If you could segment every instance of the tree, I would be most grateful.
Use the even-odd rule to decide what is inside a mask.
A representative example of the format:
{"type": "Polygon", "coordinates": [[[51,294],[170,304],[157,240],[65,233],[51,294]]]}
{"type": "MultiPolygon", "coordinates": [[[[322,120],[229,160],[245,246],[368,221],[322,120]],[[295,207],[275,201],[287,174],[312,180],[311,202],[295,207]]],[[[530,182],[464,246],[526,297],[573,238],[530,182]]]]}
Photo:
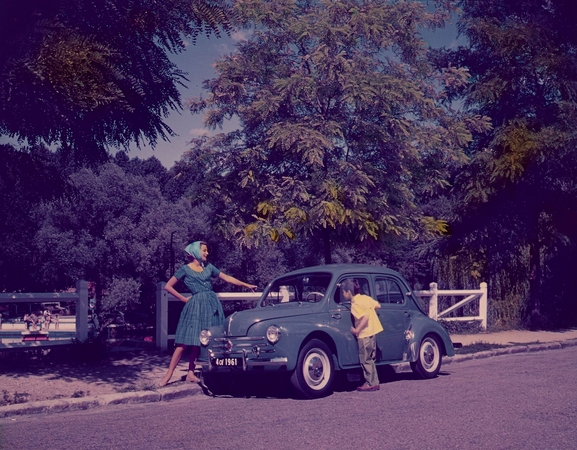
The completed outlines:
{"type": "Polygon", "coordinates": [[[8,145],[0,145],[0,249],[0,291],[22,291],[35,282],[34,237],[38,227],[38,219],[35,215],[38,206],[45,202],[49,202],[61,197],[69,191],[68,183],[56,156],[44,147],[34,147],[19,151],[8,145]]]}
{"type": "MultiPolygon", "coordinates": [[[[241,123],[240,130],[198,143],[194,150],[200,155],[211,154],[214,163],[210,170],[218,175],[211,178],[226,194],[223,203],[241,206],[241,214],[227,220],[230,234],[239,236],[247,246],[269,238],[275,241],[304,234],[323,244],[326,262],[331,262],[333,243],[377,240],[387,235],[411,237],[425,229],[417,198],[444,189],[450,169],[464,163],[463,149],[471,139],[471,129],[480,130],[487,126],[483,118],[466,116],[443,104],[447,97],[444,87],[453,88],[466,82],[466,72],[452,66],[436,72],[428,62],[423,39],[418,32],[421,28],[442,26],[450,11],[439,8],[430,13],[421,2],[357,1],[280,1],[248,0],[235,3],[237,16],[250,31],[250,37],[239,44],[236,52],[216,63],[217,78],[207,81],[208,98],[191,101],[192,112],[206,111],[205,124],[214,128],[236,115],[241,123]]],[[[439,222],[433,218],[429,222],[439,227],[439,222]]]]}
{"type": "MultiPolygon", "coordinates": [[[[547,263],[558,258],[572,253],[577,243],[572,210],[577,204],[575,177],[577,166],[577,114],[577,37],[573,31],[577,13],[572,2],[564,0],[528,0],[514,1],[492,0],[474,1],[464,0],[459,2],[463,11],[459,27],[469,40],[469,46],[449,53],[451,63],[469,68],[473,83],[461,92],[469,112],[491,116],[493,131],[485,135],[478,135],[470,149],[472,164],[458,176],[457,184],[461,201],[460,220],[454,227],[454,245],[464,253],[480,251],[486,255],[484,260],[476,260],[484,275],[493,279],[493,285],[504,287],[496,294],[504,298],[509,291],[527,298],[528,302],[521,306],[524,315],[538,319],[545,310],[564,321],[562,310],[551,311],[545,303],[552,295],[544,296],[545,280],[549,279],[549,286],[556,284],[547,263]]],[[[447,59],[440,58],[440,64],[447,65],[447,59]]]]}
{"type": "Polygon", "coordinates": [[[182,107],[177,85],[186,81],[185,75],[168,58],[168,52],[179,52],[185,47],[184,38],[194,39],[202,32],[219,34],[221,29],[228,32],[231,28],[226,0],[174,0],[169,2],[124,0],[80,0],[76,1],[0,0],[0,133],[33,143],[44,142],[49,145],[56,144],[74,154],[77,161],[105,161],[109,147],[128,148],[129,144],[147,142],[154,147],[158,137],[166,139],[174,133],[163,121],[170,111],[182,107]]]}
{"type": "Polygon", "coordinates": [[[126,173],[115,164],[107,163],[94,170],[85,168],[71,175],[70,182],[74,189],[72,195],[44,204],[36,215],[41,223],[34,240],[35,280],[38,289],[62,289],[71,286],[80,278],[96,283],[97,310],[111,318],[115,311],[126,312],[124,308],[139,308],[152,314],[154,310],[156,283],[167,279],[171,274],[171,250],[176,249],[176,264],[183,263],[183,249],[190,240],[203,235],[206,218],[201,208],[191,209],[186,201],[169,202],[162,196],[159,185],[153,175],[143,176],[126,173]],[[135,290],[126,290],[126,286],[132,286],[135,290]]]}

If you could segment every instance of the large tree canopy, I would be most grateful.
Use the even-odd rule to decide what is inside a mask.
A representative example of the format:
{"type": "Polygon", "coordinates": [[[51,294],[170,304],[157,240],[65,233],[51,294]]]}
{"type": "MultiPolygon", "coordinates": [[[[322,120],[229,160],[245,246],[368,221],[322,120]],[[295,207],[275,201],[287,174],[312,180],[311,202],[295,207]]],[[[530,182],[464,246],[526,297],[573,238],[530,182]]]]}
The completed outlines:
{"type": "Polygon", "coordinates": [[[104,0],[47,1],[41,0],[0,0],[0,133],[26,140],[30,143],[41,142],[58,145],[75,153],[78,160],[103,160],[108,147],[127,147],[133,142],[139,145],[144,142],[155,145],[159,136],[165,139],[174,133],[163,121],[171,109],[181,108],[181,101],[177,87],[186,77],[169,59],[167,53],[182,51],[185,37],[194,40],[200,32],[216,32],[231,29],[225,0],[176,0],[166,1],[104,0]]]}
{"type": "Polygon", "coordinates": [[[480,266],[484,278],[494,279],[495,296],[499,298],[523,298],[528,291],[530,301],[524,308],[523,314],[541,315],[541,303],[561,320],[563,312],[551,288],[543,291],[543,283],[546,278],[556,277],[556,289],[560,282],[555,273],[546,270],[546,262],[565,254],[564,259],[574,253],[577,240],[575,215],[569,212],[577,207],[577,152],[577,35],[575,31],[577,12],[571,0],[463,0],[460,27],[470,42],[468,46],[449,53],[452,63],[468,67],[474,82],[463,93],[466,106],[473,112],[492,117],[493,132],[478,137],[471,147],[472,164],[458,178],[462,203],[460,223],[455,226],[455,246],[462,253],[476,252],[481,258],[464,257],[462,267],[469,267],[464,261],[475,261],[477,272],[480,266]]]}
{"type": "MultiPolygon", "coordinates": [[[[450,169],[464,162],[463,148],[471,140],[471,129],[483,129],[485,121],[478,117],[465,117],[442,103],[447,99],[444,88],[465,84],[467,73],[452,66],[436,72],[426,60],[426,45],[418,30],[442,25],[450,11],[442,9],[429,12],[421,2],[353,1],[246,0],[235,2],[236,12],[248,28],[249,38],[238,45],[237,51],[216,63],[217,78],[207,81],[208,97],[191,102],[193,113],[206,110],[205,123],[214,128],[235,115],[240,119],[240,130],[203,143],[198,149],[214,154],[214,170],[222,176],[215,178],[232,204],[246,205],[246,216],[234,218],[234,229],[243,235],[247,243],[264,236],[277,240],[283,236],[292,237],[301,231],[329,244],[333,239],[344,238],[350,242],[392,234],[411,236],[421,228],[423,217],[416,200],[420,196],[443,188],[450,169]]],[[[331,260],[330,246],[325,244],[325,261],[331,260]]]]}

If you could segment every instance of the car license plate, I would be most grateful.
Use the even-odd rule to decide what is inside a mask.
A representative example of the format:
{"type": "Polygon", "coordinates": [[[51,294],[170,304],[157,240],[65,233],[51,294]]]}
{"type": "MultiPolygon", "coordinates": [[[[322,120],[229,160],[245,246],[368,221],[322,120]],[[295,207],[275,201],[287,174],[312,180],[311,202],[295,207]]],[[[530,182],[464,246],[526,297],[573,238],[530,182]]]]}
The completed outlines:
{"type": "Polygon", "coordinates": [[[213,358],[212,361],[212,365],[215,366],[234,367],[238,367],[242,366],[242,362],[241,358],[226,357],[224,358],[213,358]]]}

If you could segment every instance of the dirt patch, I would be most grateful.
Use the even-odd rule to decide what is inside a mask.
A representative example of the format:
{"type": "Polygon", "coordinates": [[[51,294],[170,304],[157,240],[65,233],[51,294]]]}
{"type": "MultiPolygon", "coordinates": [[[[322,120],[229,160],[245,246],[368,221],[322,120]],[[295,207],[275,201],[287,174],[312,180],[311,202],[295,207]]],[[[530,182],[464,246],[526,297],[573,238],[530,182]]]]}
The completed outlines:
{"type": "MultiPolygon", "coordinates": [[[[154,351],[106,353],[101,355],[79,354],[75,351],[58,349],[49,351],[6,353],[0,353],[0,407],[12,404],[54,399],[94,396],[124,392],[154,389],[166,371],[171,355],[154,351]]],[[[181,362],[173,378],[174,383],[179,377],[187,372],[186,363],[181,362]]]]}

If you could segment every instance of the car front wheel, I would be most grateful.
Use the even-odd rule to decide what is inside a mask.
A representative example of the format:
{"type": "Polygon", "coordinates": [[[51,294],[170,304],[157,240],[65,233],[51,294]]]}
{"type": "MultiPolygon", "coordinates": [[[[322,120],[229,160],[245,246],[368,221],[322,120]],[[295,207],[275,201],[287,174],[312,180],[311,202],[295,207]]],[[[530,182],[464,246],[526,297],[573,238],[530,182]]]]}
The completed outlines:
{"type": "Polygon", "coordinates": [[[332,393],[334,378],[334,369],[331,351],[325,343],[317,339],[313,339],[304,345],[299,354],[296,368],[291,377],[291,382],[297,393],[307,398],[319,398],[327,396],[332,393]]]}
{"type": "Polygon", "coordinates": [[[437,376],[441,368],[442,358],[439,342],[435,336],[429,335],[424,337],[419,346],[418,357],[416,361],[411,363],[411,367],[412,371],[424,379],[433,378],[437,376]]]}

